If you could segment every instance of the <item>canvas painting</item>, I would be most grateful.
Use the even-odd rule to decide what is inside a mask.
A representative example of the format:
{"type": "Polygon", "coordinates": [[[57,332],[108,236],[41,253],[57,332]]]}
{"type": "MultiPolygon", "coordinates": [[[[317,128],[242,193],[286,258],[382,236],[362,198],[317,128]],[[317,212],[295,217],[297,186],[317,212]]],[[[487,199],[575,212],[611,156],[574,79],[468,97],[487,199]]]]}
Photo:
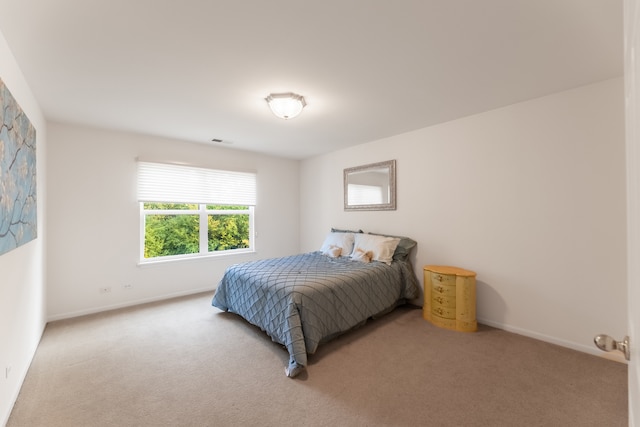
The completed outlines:
{"type": "Polygon", "coordinates": [[[0,78],[0,104],[2,108],[2,125],[0,129],[0,255],[12,250],[31,241],[37,237],[37,200],[36,177],[36,133],[35,129],[2,80],[0,78]]]}

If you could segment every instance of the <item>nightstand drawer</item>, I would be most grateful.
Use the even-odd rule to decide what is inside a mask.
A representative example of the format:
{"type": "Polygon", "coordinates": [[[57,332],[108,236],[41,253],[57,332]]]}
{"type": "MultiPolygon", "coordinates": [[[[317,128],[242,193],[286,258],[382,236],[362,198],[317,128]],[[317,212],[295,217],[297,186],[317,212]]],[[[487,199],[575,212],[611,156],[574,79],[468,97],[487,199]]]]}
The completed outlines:
{"type": "Polygon", "coordinates": [[[448,319],[455,319],[456,317],[456,308],[454,307],[445,307],[437,305],[432,306],[432,314],[441,317],[448,319]]]}
{"type": "Polygon", "coordinates": [[[434,286],[436,285],[440,285],[455,286],[456,282],[456,275],[450,275],[433,272],[431,272],[431,280],[434,286]]]}
{"type": "Polygon", "coordinates": [[[442,296],[455,297],[456,295],[456,291],[455,280],[453,285],[445,285],[433,283],[432,288],[433,294],[442,296]]]}
{"type": "Polygon", "coordinates": [[[432,297],[432,304],[435,306],[439,306],[451,308],[455,308],[456,306],[456,299],[455,295],[451,296],[442,295],[438,294],[434,294],[432,297]]]}

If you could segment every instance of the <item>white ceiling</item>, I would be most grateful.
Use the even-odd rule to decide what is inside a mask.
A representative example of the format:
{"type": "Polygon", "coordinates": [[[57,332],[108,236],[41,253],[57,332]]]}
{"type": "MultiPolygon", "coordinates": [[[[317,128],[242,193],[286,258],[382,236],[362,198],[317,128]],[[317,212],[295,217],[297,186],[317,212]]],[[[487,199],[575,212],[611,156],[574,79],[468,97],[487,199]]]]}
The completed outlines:
{"type": "Polygon", "coordinates": [[[48,120],[109,128],[205,143],[219,137],[223,146],[300,159],[416,129],[590,83],[622,75],[622,0],[268,0],[0,0],[0,27],[48,120]],[[290,91],[304,95],[308,105],[299,117],[286,121],[274,117],[263,99],[271,92],[290,91]]]}

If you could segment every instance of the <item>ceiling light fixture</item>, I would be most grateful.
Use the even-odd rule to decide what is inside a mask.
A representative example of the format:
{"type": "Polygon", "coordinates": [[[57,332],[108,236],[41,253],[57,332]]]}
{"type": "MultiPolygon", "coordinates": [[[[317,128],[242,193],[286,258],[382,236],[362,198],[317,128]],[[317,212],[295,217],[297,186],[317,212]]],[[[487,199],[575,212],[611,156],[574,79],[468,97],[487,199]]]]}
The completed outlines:
{"type": "Polygon", "coordinates": [[[271,94],[265,98],[273,114],[280,118],[287,120],[295,117],[301,113],[303,108],[306,106],[306,102],[303,96],[290,92],[288,93],[283,93],[271,94]]]}

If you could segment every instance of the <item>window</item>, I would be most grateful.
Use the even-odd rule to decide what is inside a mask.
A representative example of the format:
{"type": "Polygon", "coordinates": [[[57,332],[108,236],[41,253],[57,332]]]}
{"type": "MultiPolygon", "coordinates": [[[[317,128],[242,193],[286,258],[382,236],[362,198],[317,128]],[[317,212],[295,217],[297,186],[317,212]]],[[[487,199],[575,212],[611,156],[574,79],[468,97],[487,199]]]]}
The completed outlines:
{"type": "Polygon", "coordinates": [[[255,173],[224,171],[166,164],[138,162],[138,200],[140,204],[141,244],[140,258],[142,262],[199,257],[225,253],[249,252],[254,250],[253,238],[256,177],[255,173]]]}

